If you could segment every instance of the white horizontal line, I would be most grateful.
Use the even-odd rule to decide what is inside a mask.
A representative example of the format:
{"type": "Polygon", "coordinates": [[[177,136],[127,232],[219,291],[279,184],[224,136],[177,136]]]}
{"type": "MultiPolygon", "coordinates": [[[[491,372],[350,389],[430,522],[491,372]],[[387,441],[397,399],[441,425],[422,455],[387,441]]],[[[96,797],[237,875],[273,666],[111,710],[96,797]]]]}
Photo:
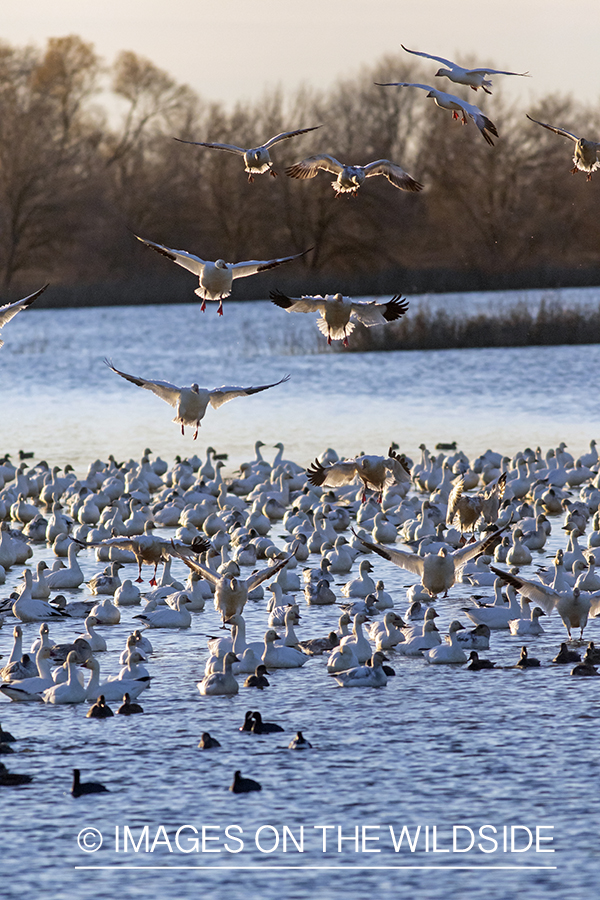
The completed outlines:
{"type": "Polygon", "coordinates": [[[480,864],[469,866],[465,865],[453,866],[448,865],[430,866],[409,865],[387,866],[370,866],[348,865],[318,866],[303,865],[255,866],[184,865],[146,866],[123,865],[101,866],[75,866],[75,870],[107,870],[111,871],[124,870],[194,870],[198,869],[207,870],[249,871],[324,870],[353,870],[368,871],[391,870],[480,870],[522,870],[526,871],[543,870],[556,870],[558,866],[504,865],[489,866],[480,864]]]}

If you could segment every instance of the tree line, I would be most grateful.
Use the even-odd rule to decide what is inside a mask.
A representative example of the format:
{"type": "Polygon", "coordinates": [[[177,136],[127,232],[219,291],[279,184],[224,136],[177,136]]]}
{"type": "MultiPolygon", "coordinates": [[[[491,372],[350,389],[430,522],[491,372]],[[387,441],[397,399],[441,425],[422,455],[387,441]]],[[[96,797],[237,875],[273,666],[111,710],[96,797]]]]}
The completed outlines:
{"type": "Polygon", "coordinates": [[[417,90],[377,87],[376,81],[431,81],[431,69],[405,54],[389,56],[322,91],[303,88],[289,95],[274,89],[252,103],[229,108],[208,100],[134,52],[124,51],[108,66],[89,43],[76,36],[49,39],[45,48],[0,45],[0,277],[7,299],[46,280],[53,285],[38,304],[81,304],[194,301],[194,277],[137,243],[131,232],[207,259],[267,259],[315,248],[301,260],[272,273],[236,282],[235,299],[265,297],[273,285],[294,293],[342,291],[351,295],[599,283],[600,269],[597,208],[600,173],[588,184],[583,174],[569,175],[573,144],[528,121],[524,113],[592,138],[600,133],[600,108],[588,108],[566,96],[550,95],[529,108],[505,98],[498,80],[492,97],[470,96],[495,123],[501,137],[489,148],[471,122],[464,128],[417,90]],[[398,191],[383,178],[369,179],[355,199],[335,198],[327,172],[305,182],[286,177],[284,167],[317,152],[328,152],[344,163],[363,164],[383,157],[397,163],[426,186],[419,195],[398,191]],[[321,124],[321,129],[279,144],[272,151],[277,178],[259,176],[249,185],[241,159],[229,153],[185,145],[174,140],[217,141],[253,148],[279,132],[321,124]]]}

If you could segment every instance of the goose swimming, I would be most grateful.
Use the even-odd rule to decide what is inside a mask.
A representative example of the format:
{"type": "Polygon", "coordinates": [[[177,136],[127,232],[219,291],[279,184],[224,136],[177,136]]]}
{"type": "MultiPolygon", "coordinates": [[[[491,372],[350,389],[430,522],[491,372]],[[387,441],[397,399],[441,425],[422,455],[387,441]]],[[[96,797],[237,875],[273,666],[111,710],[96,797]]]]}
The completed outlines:
{"type": "Polygon", "coordinates": [[[287,375],[275,383],[258,386],[241,387],[223,386],[212,390],[200,387],[195,383],[188,387],[179,387],[167,382],[151,380],[125,373],[115,368],[109,360],[105,358],[104,363],[114,372],[126,380],[152,392],[176,409],[176,415],[173,421],[181,424],[181,431],[184,435],[184,425],[195,426],[194,441],[197,437],[200,423],[204,417],[209,404],[216,409],[232,399],[257,393],[286,382],[291,377],[287,375]]]}
{"type": "Polygon", "coordinates": [[[272,290],[269,296],[274,304],[290,313],[320,313],[317,323],[318,330],[326,336],[329,346],[333,340],[342,340],[344,346],[348,346],[348,337],[354,330],[357,323],[367,327],[382,325],[400,318],[408,311],[408,302],[403,300],[399,293],[386,303],[378,303],[374,301],[355,301],[338,293],[331,295],[302,296],[301,298],[291,298],[277,290],[272,290]]]}
{"type": "Polygon", "coordinates": [[[284,169],[287,175],[296,179],[310,179],[315,177],[320,169],[334,174],[338,177],[331,183],[337,197],[344,193],[355,197],[366,178],[381,175],[385,176],[390,183],[400,190],[412,192],[422,191],[423,185],[410,176],[402,167],[386,159],[380,159],[362,166],[345,165],[330,155],[326,154],[316,154],[284,169]]]}
{"type": "Polygon", "coordinates": [[[281,133],[271,138],[262,145],[256,148],[247,149],[234,145],[216,142],[197,142],[175,138],[178,142],[227,151],[242,156],[244,160],[245,170],[248,175],[248,182],[253,183],[254,175],[269,172],[271,176],[276,177],[269,151],[271,147],[280,142],[315,130],[323,126],[314,126],[312,127],[281,133]]]}
{"type": "Polygon", "coordinates": [[[147,240],[135,235],[138,240],[199,277],[199,287],[194,291],[202,300],[201,311],[205,311],[207,301],[219,301],[218,314],[223,315],[222,301],[231,294],[233,281],[238,278],[250,276],[276,267],[304,256],[309,250],[281,258],[260,261],[256,260],[245,261],[236,263],[227,263],[222,259],[218,259],[214,262],[204,260],[188,252],[171,249],[163,245],[147,240]]]}
{"type": "Polygon", "coordinates": [[[417,83],[398,82],[396,83],[376,83],[381,86],[416,87],[428,91],[427,97],[432,98],[438,107],[452,111],[453,118],[457,119],[462,118],[462,123],[466,125],[467,117],[472,119],[489,145],[493,146],[492,136],[499,137],[496,127],[492,121],[476,106],[468,103],[457,96],[440,91],[428,85],[417,83]]]}
{"type": "Polygon", "coordinates": [[[403,50],[414,55],[439,62],[449,68],[441,68],[435,73],[436,77],[446,77],[455,83],[469,86],[472,90],[476,91],[481,87],[487,94],[491,94],[492,81],[486,80],[486,75],[510,75],[524,77],[531,77],[528,72],[521,73],[487,67],[471,68],[464,68],[445,58],[422,52],[410,50],[401,44],[403,50]]]}

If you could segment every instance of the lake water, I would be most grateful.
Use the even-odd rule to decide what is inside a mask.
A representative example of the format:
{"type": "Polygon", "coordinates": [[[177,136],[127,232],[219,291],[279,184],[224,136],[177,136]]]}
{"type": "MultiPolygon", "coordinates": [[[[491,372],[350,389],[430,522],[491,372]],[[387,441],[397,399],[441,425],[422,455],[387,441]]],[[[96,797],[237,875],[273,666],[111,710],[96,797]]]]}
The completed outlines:
{"type": "MultiPolygon", "coordinates": [[[[599,683],[570,677],[569,668],[548,665],[566,634],[557,614],[543,620],[546,633],[528,643],[543,668],[528,673],[512,669],[523,639],[493,632],[489,654],[501,671],[476,674],[388,654],[398,673],[383,690],[344,691],[326,677],[323,659],[312,659],[300,670],[273,672],[270,688],[261,694],[243,688],[235,698],[202,698],[196,688],[207,658],[206,635],[218,633],[218,617],[210,602],[185,632],[153,631],[152,687],[142,695],[143,716],[99,722],[84,718],[85,709],[0,703],[0,722],[20,738],[15,755],[1,758],[11,770],[34,774],[32,786],[0,790],[3,830],[1,894],[14,898],[35,892],[60,900],[83,894],[88,898],[193,897],[204,894],[237,898],[407,896],[425,900],[458,896],[481,900],[594,896],[598,869],[599,683]],[[237,731],[249,707],[286,727],[283,735],[247,736],[237,731]],[[69,794],[71,770],[78,765],[85,780],[101,780],[111,793],[74,800],[69,794]],[[226,791],[236,768],[263,784],[262,793],[237,797],[226,791]],[[104,837],[99,853],[85,853],[76,840],[84,828],[97,828],[104,837]],[[290,753],[286,744],[299,728],[315,748],[307,753],[290,753]],[[224,745],[215,753],[196,750],[200,734],[207,729],[224,745]],[[405,825],[415,845],[393,849],[405,825]],[[139,852],[122,845],[125,826],[139,843],[139,852]],[[204,852],[191,841],[205,827],[204,852]]],[[[211,445],[230,454],[225,475],[253,454],[254,441],[285,442],[285,455],[305,465],[329,445],[345,455],[385,452],[391,440],[416,459],[418,445],[454,440],[471,456],[492,447],[508,454],[539,443],[544,450],[564,439],[576,456],[598,435],[600,404],[593,376],[600,363],[598,346],[365,354],[329,351],[309,316],[290,316],[266,303],[226,303],[223,319],[192,306],[27,311],[9,323],[0,355],[0,451],[32,450],[51,465],[71,462],[82,475],[93,459],[140,457],[146,445],[169,462],[211,445]],[[291,374],[289,383],[207,413],[197,442],[180,434],[168,406],[153,395],[119,379],[101,363],[105,355],[126,372],[182,384],[263,384],[291,374]]],[[[100,659],[103,674],[113,674],[138,608],[125,608],[119,625],[101,629],[110,646],[100,659]]],[[[327,634],[339,615],[337,607],[306,607],[301,596],[301,638],[327,634]]],[[[373,563],[400,611],[406,610],[405,589],[414,578],[378,557],[373,563]]],[[[443,632],[477,591],[458,584],[437,605],[443,632]]],[[[260,639],[264,629],[264,601],[246,606],[249,639],[260,639]]],[[[555,518],[550,543],[533,561],[543,563],[566,541],[555,518]]],[[[87,577],[103,567],[88,550],[79,555],[87,577]]],[[[77,634],[72,622],[50,626],[57,642],[77,634]]],[[[12,644],[11,619],[0,631],[0,651],[6,658],[12,644]]],[[[5,598],[21,573],[13,568],[0,592],[5,598]]],[[[591,620],[585,636],[600,643],[599,619],[591,620]]],[[[24,646],[28,648],[39,627],[26,624],[24,646]]],[[[32,563],[53,556],[37,545],[32,563]]],[[[186,567],[178,563],[172,569],[183,580],[186,567]]]]}

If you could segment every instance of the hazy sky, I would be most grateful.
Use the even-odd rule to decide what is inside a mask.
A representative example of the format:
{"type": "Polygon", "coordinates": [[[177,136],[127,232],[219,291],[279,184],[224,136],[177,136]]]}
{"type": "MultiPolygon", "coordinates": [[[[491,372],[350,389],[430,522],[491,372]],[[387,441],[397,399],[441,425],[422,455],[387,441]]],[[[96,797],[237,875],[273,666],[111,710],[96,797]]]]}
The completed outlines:
{"type": "Polygon", "coordinates": [[[229,103],[259,97],[265,88],[279,85],[290,91],[304,82],[326,88],[340,76],[354,74],[361,65],[374,63],[382,54],[401,52],[400,44],[459,61],[462,57],[476,55],[479,64],[532,73],[532,79],[509,78],[511,96],[518,92],[525,105],[538,96],[554,92],[568,93],[594,103],[600,99],[598,60],[600,44],[600,0],[459,0],[413,0],[409,3],[402,0],[291,0],[1,0],[0,37],[12,44],[44,43],[47,37],[76,34],[94,43],[98,52],[110,63],[119,50],[128,49],[147,57],[181,82],[188,83],[207,99],[229,103]]]}

